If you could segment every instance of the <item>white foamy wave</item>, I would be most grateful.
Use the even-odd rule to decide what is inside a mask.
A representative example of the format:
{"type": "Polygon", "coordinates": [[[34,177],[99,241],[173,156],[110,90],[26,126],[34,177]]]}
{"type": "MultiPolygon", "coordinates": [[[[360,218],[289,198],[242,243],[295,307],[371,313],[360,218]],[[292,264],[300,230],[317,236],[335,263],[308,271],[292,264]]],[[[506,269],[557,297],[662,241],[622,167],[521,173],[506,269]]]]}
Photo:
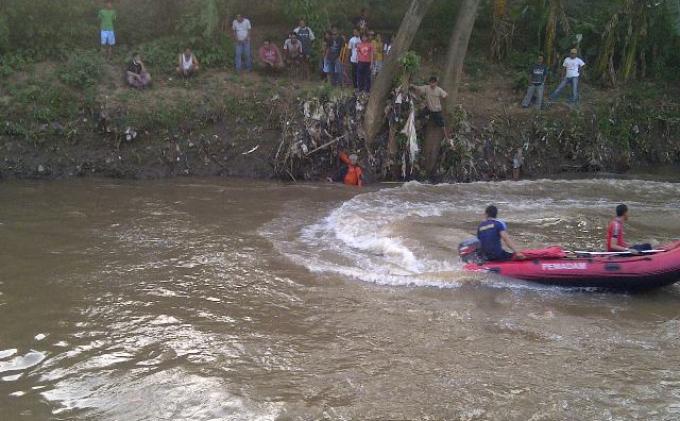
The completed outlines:
{"type": "Polygon", "coordinates": [[[403,285],[453,287],[483,279],[494,285],[503,285],[502,281],[490,281],[484,275],[464,273],[457,257],[456,246],[474,231],[484,209],[490,203],[497,203],[510,224],[522,224],[527,232],[522,234],[521,243],[530,247],[569,240],[591,247],[600,244],[602,225],[607,223],[613,206],[634,192],[635,201],[626,201],[641,212],[655,213],[660,208],[678,212],[678,204],[668,199],[680,196],[680,185],[645,181],[598,180],[561,181],[540,180],[519,182],[425,185],[414,182],[399,187],[361,194],[331,210],[321,220],[299,219],[300,212],[271,224],[265,234],[282,254],[315,273],[332,273],[382,285],[403,285]]]}

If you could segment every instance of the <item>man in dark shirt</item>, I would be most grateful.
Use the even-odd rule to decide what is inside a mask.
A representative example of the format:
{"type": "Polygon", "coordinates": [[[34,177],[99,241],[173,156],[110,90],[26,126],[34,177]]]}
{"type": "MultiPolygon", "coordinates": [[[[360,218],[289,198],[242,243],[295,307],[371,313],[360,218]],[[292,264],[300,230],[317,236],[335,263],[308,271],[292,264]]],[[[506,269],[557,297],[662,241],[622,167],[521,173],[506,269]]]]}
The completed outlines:
{"type": "Polygon", "coordinates": [[[327,72],[329,82],[335,86],[340,85],[342,76],[342,64],[340,60],[340,54],[345,43],[344,36],[340,35],[336,26],[331,28],[331,35],[326,44],[324,56],[324,68],[327,72]]]}
{"type": "Polygon", "coordinates": [[[366,32],[367,31],[369,27],[368,16],[368,12],[366,8],[361,9],[361,13],[358,17],[354,18],[352,22],[354,27],[359,29],[362,34],[366,32]]]}
{"type": "Polygon", "coordinates": [[[134,53],[132,61],[129,64],[126,73],[126,78],[129,85],[135,88],[140,89],[145,89],[150,85],[151,81],[151,77],[144,64],[141,57],[138,53],[134,53]]]}
{"type": "Polygon", "coordinates": [[[305,19],[300,19],[298,27],[295,28],[294,31],[298,38],[302,42],[303,52],[308,59],[312,53],[312,45],[315,38],[314,33],[311,28],[307,26],[305,19]]]}
{"type": "Polygon", "coordinates": [[[522,108],[528,108],[535,99],[535,103],[536,109],[541,109],[543,104],[544,90],[548,71],[547,67],[544,63],[544,55],[539,55],[536,63],[530,68],[529,81],[529,85],[526,96],[522,102],[522,108]]]}
{"type": "Polygon", "coordinates": [[[486,220],[479,225],[477,236],[481,244],[481,250],[483,257],[489,261],[501,262],[516,259],[525,259],[522,253],[517,252],[517,248],[507,232],[507,225],[503,222],[496,219],[498,215],[498,209],[494,206],[488,206],[485,212],[486,220]],[[505,243],[514,253],[510,253],[504,250],[501,242],[505,243]]]}

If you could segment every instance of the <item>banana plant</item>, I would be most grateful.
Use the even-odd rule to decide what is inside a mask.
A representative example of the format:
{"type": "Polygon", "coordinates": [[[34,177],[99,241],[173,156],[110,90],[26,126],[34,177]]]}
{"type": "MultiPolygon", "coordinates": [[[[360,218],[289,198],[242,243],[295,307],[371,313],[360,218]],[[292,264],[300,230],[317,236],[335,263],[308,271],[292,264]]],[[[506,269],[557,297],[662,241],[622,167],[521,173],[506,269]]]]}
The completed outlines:
{"type": "Polygon", "coordinates": [[[648,40],[649,29],[667,12],[671,19],[671,27],[680,34],[680,0],[666,0],[665,2],[656,0],[623,0],[618,10],[612,15],[603,32],[599,55],[596,64],[596,71],[602,81],[609,85],[613,86],[621,82],[627,82],[637,76],[644,76],[647,63],[647,53],[655,48],[648,40]]]}
{"type": "Polygon", "coordinates": [[[671,20],[673,31],[675,36],[680,36],[680,0],[666,0],[666,9],[671,20]]]}
{"type": "Polygon", "coordinates": [[[545,20],[545,35],[544,50],[547,66],[553,66],[559,56],[557,48],[557,39],[558,29],[561,29],[564,34],[571,34],[571,26],[566,13],[565,4],[565,0],[547,0],[547,16],[545,20]]]}
{"type": "Polygon", "coordinates": [[[493,21],[491,41],[491,59],[495,61],[500,61],[508,55],[512,47],[512,39],[514,34],[515,26],[514,22],[508,17],[508,7],[507,0],[493,0],[493,21]]]}

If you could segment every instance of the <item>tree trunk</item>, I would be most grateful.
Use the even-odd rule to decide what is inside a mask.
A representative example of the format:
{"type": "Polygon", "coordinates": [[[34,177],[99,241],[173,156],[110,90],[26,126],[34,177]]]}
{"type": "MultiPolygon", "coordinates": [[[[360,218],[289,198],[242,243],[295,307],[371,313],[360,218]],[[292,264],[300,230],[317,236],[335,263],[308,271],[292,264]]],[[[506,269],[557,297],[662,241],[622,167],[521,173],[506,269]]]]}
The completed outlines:
{"type": "Polygon", "coordinates": [[[399,70],[399,61],[402,56],[410,47],[423,19],[434,0],[412,0],[411,5],[404,17],[398,32],[393,41],[391,53],[386,58],[383,69],[379,74],[372,89],[365,116],[365,128],[368,145],[372,144],[384,123],[385,119],[384,115],[385,101],[391,90],[393,81],[399,70]]]}
{"type": "MultiPolygon", "coordinates": [[[[451,111],[456,107],[458,88],[462,76],[462,72],[470,38],[476,19],[478,10],[481,0],[463,0],[458,15],[451,39],[449,47],[443,85],[448,94],[446,110],[451,111]]],[[[443,130],[430,122],[425,128],[424,144],[423,149],[424,168],[429,177],[434,177],[437,169],[442,140],[444,136],[443,130]]]]}
{"type": "Polygon", "coordinates": [[[457,101],[458,87],[462,76],[462,72],[470,38],[476,19],[478,10],[481,0],[463,0],[458,15],[449,47],[443,84],[444,89],[449,93],[447,101],[448,111],[454,110],[457,101]]]}
{"type": "Polygon", "coordinates": [[[549,7],[548,16],[546,24],[545,45],[544,44],[545,61],[548,67],[552,67],[555,63],[555,46],[557,30],[557,1],[551,0],[548,7],[549,7]]]}
{"type": "Polygon", "coordinates": [[[393,181],[399,180],[401,174],[398,155],[399,149],[397,138],[397,129],[394,125],[390,124],[388,140],[388,159],[389,175],[393,181]]]}
{"type": "Polygon", "coordinates": [[[423,159],[423,168],[428,178],[434,181],[438,169],[437,165],[439,161],[439,157],[441,149],[442,140],[444,136],[443,130],[430,120],[427,121],[424,132],[422,159],[423,159]]]}

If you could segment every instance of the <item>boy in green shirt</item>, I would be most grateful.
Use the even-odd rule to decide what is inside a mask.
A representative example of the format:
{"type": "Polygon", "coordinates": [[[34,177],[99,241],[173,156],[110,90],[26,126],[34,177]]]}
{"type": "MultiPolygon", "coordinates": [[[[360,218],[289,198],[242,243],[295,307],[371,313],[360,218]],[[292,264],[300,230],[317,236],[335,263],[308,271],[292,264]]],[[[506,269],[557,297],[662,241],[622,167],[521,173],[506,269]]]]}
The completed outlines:
{"type": "Polygon", "coordinates": [[[100,21],[101,39],[102,50],[107,48],[107,55],[110,60],[112,54],[112,49],[116,42],[114,27],[114,23],[117,17],[116,11],[113,8],[112,1],[106,1],[106,8],[99,11],[98,17],[100,21]]]}

